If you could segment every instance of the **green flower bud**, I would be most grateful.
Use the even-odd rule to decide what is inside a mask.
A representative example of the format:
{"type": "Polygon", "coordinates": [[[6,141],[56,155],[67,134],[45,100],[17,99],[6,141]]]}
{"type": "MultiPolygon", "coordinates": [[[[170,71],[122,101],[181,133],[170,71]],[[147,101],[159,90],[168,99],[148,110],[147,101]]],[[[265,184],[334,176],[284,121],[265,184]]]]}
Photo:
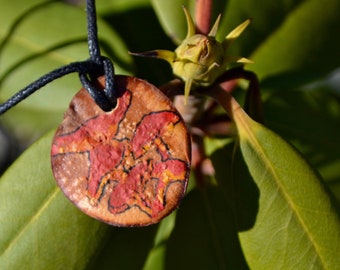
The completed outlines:
{"type": "Polygon", "coordinates": [[[218,71],[223,64],[224,60],[224,49],[222,44],[216,41],[213,37],[197,34],[184,40],[180,46],[175,51],[176,57],[172,64],[174,74],[185,81],[192,80],[196,84],[204,86],[210,85],[216,78],[218,71]]]}
{"type": "Polygon", "coordinates": [[[242,23],[226,36],[223,42],[219,42],[215,38],[219,26],[220,16],[217,19],[214,25],[207,36],[195,33],[195,27],[192,19],[186,8],[184,8],[188,29],[187,36],[177,48],[174,52],[163,50],[156,50],[137,54],[133,53],[135,55],[141,56],[156,57],[168,61],[172,67],[174,75],[182,79],[185,83],[185,92],[186,99],[189,94],[191,89],[197,86],[209,86],[226,70],[228,65],[232,62],[251,63],[253,62],[245,58],[237,57],[231,57],[227,54],[227,50],[232,42],[239,36],[250,23],[249,19],[242,23]]]}

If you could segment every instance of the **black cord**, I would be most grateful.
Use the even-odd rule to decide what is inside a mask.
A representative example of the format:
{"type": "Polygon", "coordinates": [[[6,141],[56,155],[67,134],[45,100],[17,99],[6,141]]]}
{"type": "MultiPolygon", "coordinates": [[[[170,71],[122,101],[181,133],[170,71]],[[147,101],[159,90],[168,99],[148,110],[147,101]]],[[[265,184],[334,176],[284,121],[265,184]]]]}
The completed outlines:
{"type": "Polygon", "coordinates": [[[11,108],[38,90],[42,87],[56,79],[61,77],[67,74],[75,72],[85,72],[90,71],[93,67],[86,67],[93,64],[90,62],[75,62],[63,67],[56,69],[45,75],[41,77],[23,89],[18,92],[8,100],[0,106],[0,115],[4,113],[11,108]]]}
{"type": "Polygon", "coordinates": [[[18,92],[7,101],[0,105],[0,115],[4,113],[11,108],[47,84],[61,77],[70,73],[77,72],[79,73],[80,80],[83,86],[88,92],[100,108],[105,111],[111,111],[117,104],[114,86],[114,68],[110,59],[106,57],[101,56],[97,32],[97,19],[95,5],[95,0],[87,0],[88,44],[90,59],[82,62],[74,62],[54,70],[36,80],[18,92]],[[105,86],[104,90],[100,89],[94,82],[98,77],[104,75],[105,75],[105,86]]]}
{"type": "Polygon", "coordinates": [[[87,5],[86,10],[87,14],[88,34],[88,47],[91,60],[96,61],[94,62],[100,63],[101,61],[101,56],[97,32],[97,20],[95,2],[94,0],[89,0],[91,1],[87,1],[87,5]]]}
{"type": "Polygon", "coordinates": [[[90,60],[99,65],[101,68],[89,74],[90,78],[88,77],[86,73],[79,73],[80,79],[84,87],[102,110],[106,111],[110,111],[115,107],[117,102],[115,93],[114,88],[114,69],[111,60],[101,55],[98,39],[97,22],[96,10],[95,5],[95,0],[87,0],[87,5],[86,9],[87,13],[88,35],[88,47],[90,56],[90,60]],[[95,86],[93,82],[97,77],[105,74],[105,86],[104,91],[95,86]]]}
{"type": "MultiPolygon", "coordinates": [[[[88,92],[94,100],[99,107],[104,111],[109,111],[116,107],[117,103],[114,88],[114,77],[113,66],[111,60],[107,58],[103,57],[101,59],[100,68],[103,68],[106,80],[105,81],[105,86],[104,90],[98,89],[88,77],[86,74],[92,75],[88,72],[79,72],[79,77],[84,87],[88,92]]],[[[91,64],[95,62],[89,61],[91,64]]]]}

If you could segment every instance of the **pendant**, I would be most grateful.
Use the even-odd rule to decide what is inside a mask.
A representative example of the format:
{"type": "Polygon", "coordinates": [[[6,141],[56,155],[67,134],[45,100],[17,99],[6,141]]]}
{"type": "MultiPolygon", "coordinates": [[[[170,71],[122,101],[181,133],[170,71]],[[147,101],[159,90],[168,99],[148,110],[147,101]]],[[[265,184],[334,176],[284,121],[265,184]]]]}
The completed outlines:
{"type": "MultiPolygon", "coordinates": [[[[99,108],[85,89],[81,89],[72,100],[62,122],[56,132],[52,143],[51,158],[52,170],[57,183],[68,199],[86,214],[103,222],[117,226],[144,226],[156,223],[176,209],[185,193],[188,181],[190,169],[191,142],[187,129],[180,115],[166,96],[154,86],[143,80],[127,76],[115,76],[115,89],[117,93],[117,106],[111,111],[105,112],[99,108]]],[[[104,76],[98,79],[103,89],[105,84],[104,76]]]]}

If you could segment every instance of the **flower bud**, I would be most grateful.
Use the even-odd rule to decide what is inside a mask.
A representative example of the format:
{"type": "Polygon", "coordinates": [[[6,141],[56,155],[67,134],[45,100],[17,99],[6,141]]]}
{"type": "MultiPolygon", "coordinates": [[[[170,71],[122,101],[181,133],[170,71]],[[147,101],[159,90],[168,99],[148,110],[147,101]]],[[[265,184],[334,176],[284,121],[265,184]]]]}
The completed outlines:
{"type": "Polygon", "coordinates": [[[246,63],[252,63],[252,61],[241,57],[232,57],[227,54],[227,50],[232,42],[239,36],[250,23],[250,18],[238,26],[225,37],[224,41],[220,42],[215,39],[216,33],[218,29],[220,18],[219,16],[213,26],[208,35],[196,34],[195,31],[195,27],[192,19],[186,8],[184,8],[188,29],[187,36],[177,48],[173,52],[165,50],[157,50],[141,53],[133,53],[134,55],[160,58],[169,62],[172,67],[174,75],[182,79],[185,83],[184,95],[187,98],[191,90],[198,86],[206,87],[214,83],[216,79],[226,71],[228,64],[233,62],[246,63]]]}

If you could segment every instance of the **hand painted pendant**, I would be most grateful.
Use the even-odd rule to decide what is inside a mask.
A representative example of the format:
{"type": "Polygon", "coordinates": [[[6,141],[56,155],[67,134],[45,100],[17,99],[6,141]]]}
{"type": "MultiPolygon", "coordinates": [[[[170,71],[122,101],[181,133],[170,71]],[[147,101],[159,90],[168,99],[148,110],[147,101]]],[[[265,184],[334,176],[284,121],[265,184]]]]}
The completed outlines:
{"type": "MultiPolygon", "coordinates": [[[[57,130],[53,141],[51,153],[52,170],[57,183],[68,198],[79,208],[88,215],[109,224],[119,226],[144,226],[158,222],[173,211],[178,206],[186,191],[190,167],[190,139],[185,125],[181,117],[168,98],[158,89],[145,81],[133,77],[123,76],[115,76],[115,88],[118,93],[117,107],[109,112],[104,112],[97,106],[85,89],[81,89],[72,100],[63,121],[57,130]]],[[[104,86],[104,78],[99,78],[100,84],[104,86]]]]}

